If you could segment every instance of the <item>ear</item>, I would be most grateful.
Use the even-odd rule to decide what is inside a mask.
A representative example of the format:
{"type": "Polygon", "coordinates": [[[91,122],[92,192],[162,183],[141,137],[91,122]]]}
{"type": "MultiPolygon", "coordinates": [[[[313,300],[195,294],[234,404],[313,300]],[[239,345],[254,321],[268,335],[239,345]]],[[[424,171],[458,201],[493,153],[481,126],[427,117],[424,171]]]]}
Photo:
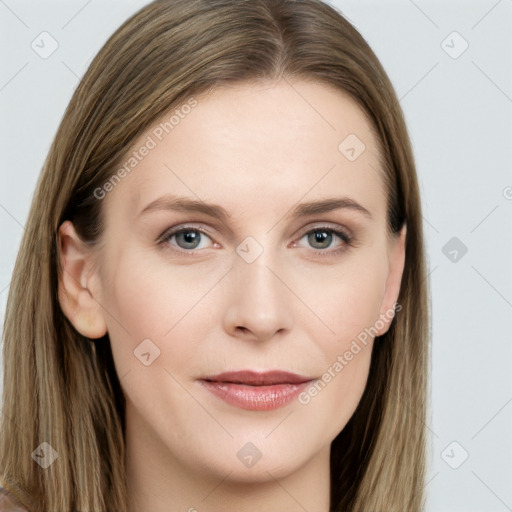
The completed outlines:
{"type": "Polygon", "coordinates": [[[379,326],[376,336],[381,336],[387,332],[394,317],[395,311],[400,311],[402,305],[396,305],[400,291],[400,287],[405,263],[406,226],[405,223],[399,234],[389,242],[388,251],[389,271],[382,300],[379,319],[375,324],[379,326]]]}
{"type": "Polygon", "coordinates": [[[65,221],[59,228],[57,241],[59,262],[58,295],[60,306],[65,315],[79,333],[88,338],[95,339],[102,337],[108,332],[102,309],[94,296],[94,255],[91,249],[78,236],[73,225],[70,221],[65,221]]]}

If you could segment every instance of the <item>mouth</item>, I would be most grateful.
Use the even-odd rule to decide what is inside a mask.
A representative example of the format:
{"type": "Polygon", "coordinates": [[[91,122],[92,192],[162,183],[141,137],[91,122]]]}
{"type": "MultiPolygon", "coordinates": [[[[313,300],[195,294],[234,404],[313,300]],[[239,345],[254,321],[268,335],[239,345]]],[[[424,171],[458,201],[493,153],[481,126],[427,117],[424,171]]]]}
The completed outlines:
{"type": "Polygon", "coordinates": [[[211,393],[228,404],[243,409],[261,411],[276,409],[288,404],[309,385],[313,378],[279,370],[260,372],[245,370],[241,371],[226,372],[200,379],[200,384],[211,393]]]}

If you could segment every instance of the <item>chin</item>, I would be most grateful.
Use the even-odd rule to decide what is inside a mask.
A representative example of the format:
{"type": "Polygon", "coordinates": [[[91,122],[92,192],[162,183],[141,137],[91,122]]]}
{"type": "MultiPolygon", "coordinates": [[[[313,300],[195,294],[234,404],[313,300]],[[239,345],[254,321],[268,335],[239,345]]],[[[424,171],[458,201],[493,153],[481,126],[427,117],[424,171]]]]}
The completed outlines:
{"type": "Polygon", "coordinates": [[[205,471],[214,472],[217,478],[223,478],[229,475],[225,480],[235,484],[258,484],[282,479],[298,471],[320,453],[312,447],[308,447],[303,444],[298,445],[290,440],[287,444],[282,437],[272,441],[265,439],[265,435],[261,435],[260,439],[255,436],[233,439],[228,444],[218,445],[217,450],[208,452],[207,460],[203,459],[202,464],[205,471]]]}

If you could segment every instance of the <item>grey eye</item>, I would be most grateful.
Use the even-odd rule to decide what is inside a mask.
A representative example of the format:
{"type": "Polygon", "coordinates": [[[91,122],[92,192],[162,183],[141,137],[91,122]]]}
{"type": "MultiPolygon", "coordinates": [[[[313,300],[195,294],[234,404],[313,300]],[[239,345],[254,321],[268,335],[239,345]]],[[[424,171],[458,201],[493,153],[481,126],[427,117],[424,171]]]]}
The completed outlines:
{"type": "Polygon", "coordinates": [[[331,244],[333,239],[333,234],[326,230],[315,230],[308,234],[308,241],[313,248],[318,249],[324,249],[328,248],[331,244]]]}
{"type": "Polygon", "coordinates": [[[180,248],[185,249],[196,249],[199,245],[201,241],[202,234],[196,230],[187,230],[172,235],[176,238],[176,243],[180,248]]]}

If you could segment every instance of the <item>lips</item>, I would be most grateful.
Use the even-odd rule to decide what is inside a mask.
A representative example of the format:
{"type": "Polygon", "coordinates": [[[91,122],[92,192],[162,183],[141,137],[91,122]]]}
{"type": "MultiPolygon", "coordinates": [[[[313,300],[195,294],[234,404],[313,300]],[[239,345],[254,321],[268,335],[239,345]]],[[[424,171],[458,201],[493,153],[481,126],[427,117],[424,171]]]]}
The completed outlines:
{"type": "Polygon", "coordinates": [[[215,376],[210,377],[204,380],[212,382],[219,382],[248,385],[253,386],[268,386],[282,384],[299,384],[310,381],[311,379],[300,375],[284,371],[277,371],[257,372],[244,370],[244,371],[225,372],[215,376]]]}
{"type": "Polygon", "coordinates": [[[262,411],[276,409],[284,406],[291,402],[313,379],[308,377],[280,370],[263,372],[244,370],[240,371],[227,372],[201,379],[200,384],[211,393],[228,404],[242,409],[262,411]]]}

